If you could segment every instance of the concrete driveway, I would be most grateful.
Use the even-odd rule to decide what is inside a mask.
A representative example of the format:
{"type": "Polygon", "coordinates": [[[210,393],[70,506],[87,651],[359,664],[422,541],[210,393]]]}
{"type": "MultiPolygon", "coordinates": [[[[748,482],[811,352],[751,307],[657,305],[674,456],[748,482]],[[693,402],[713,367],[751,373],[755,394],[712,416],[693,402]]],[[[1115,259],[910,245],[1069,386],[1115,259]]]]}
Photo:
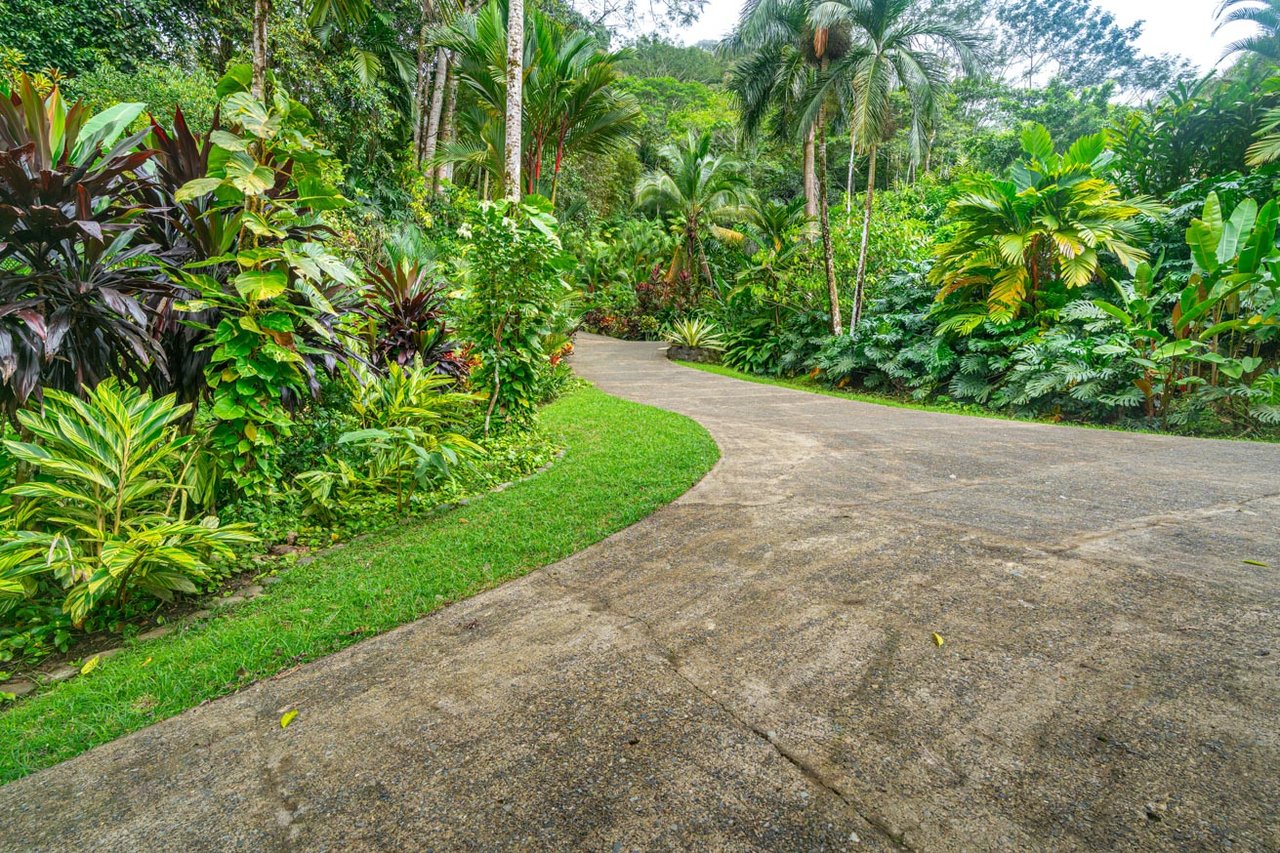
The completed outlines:
{"type": "Polygon", "coordinates": [[[181,850],[473,850],[1280,849],[1280,446],[1194,440],[978,419],[873,406],[716,377],[666,363],[657,346],[586,337],[578,346],[577,369],[609,393],[690,414],[709,428],[724,451],[721,463],[695,490],[645,521],[567,560],[296,671],[199,708],[0,790],[0,845],[6,849],[181,850]],[[304,706],[305,716],[281,731],[279,709],[304,706]]]}

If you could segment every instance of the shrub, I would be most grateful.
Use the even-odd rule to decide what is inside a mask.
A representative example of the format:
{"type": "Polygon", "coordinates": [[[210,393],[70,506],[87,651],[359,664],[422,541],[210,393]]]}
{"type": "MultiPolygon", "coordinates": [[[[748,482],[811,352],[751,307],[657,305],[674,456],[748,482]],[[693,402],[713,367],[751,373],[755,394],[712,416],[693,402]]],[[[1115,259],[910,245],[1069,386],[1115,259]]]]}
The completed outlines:
{"type": "Polygon", "coordinates": [[[542,375],[550,368],[550,355],[546,350],[547,337],[570,326],[564,302],[572,292],[564,277],[574,269],[574,259],[561,249],[549,203],[534,196],[518,205],[505,201],[483,203],[463,233],[469,240],[461,263],[465,288],[458,306],[460,334],[474,346],[473,353],[481,362],[471,376],[486,395],[485,432],[489,431],[494,415],[513,427],[528,425],[539,401],[542,375]]]}
{"type": "Polygon", "coordinates": [[[675,321],[664,331],[664,339],[674,346],[692,349],[704,349],[718,352],[724,350],[724,341],[714,323],[703,318],[692,317],[675,321]]]}
{"type": "Polygon", "coordinates": [[[354,364],[347,376],[347,386],[358,428],[340,435],[336,444],[350,447],[356,455],[338,459],[326,454],[326,469],[306,472],[299,479],[310,503],[308,513],[333,518],[339,502],[349,498],[355,492],[395,492],[397,512],[404,513],[409,507],[416,490],[429,488],[451,475],[452,470],[464,457],[482,452],[480,447],[454,429],[463,423],[477,401],[473,395],[449,392],[454,380],[418,363],[403,367],[393,362],[382,377],[354,364]]]}
{"type": "Polygon", "coordinates": [[[48,391],[43,410],[18,412],[20,424],[33,438],[32,442],[4,441],[9,453],[38,472],[35,478],[6,490],[21,501],[10,513],[8,534],[0,545],[0,609],[5,609],[42,591],[66,590],[63,607],[78,627],[101,604],[110,599],[118,609],[139,591],[169,601],[175,592],[197,592],[196,581],[207,578],[209,556],[233,557],[235,547],[256,541],[245,525],[220,526],[216,518],[188,519],[183,470],[190,462],[190,435],[178,434],[175,425],[187,409],[168,396],[157,400],[108,378],[80,399],[68,393],[48,391]]]}
{"type": "Polygon", "coordinates": [[[134,150],[140,136],[119,139],[126,126],[141,113],[142,104],[122,104],[90,117],[82,105],[68,106],[55,86],[47,98],[40,97],[30,77],[21,74],[13,97],[0,97],[0,402],[10,415],[46,387],[73,392],[116,374],[140,383],[154,363],[164,370],[164,354],[148,331],[147,295],[170,290],[150,253],[153,247],[140,238],[136,217],[151,210],[140,193],[145,181],[137,175],[153,152],[134,150]]]}

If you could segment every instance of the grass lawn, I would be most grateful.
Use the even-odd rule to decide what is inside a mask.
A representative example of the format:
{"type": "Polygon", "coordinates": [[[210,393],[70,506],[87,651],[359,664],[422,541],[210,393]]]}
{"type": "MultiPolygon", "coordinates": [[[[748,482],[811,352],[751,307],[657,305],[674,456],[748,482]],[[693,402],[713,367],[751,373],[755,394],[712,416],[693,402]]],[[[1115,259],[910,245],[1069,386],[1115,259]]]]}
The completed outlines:
{"type": "Polygon", "coordinates": [[[637,521],[684,493],[710,469],[720,454],[704,428],[685,417],[617,399],[585,386],[543,410],[543,424],[565,444],[566,455],[545,473],[442,514],[364,538],[290,570],[262,596],[162,638],[132,645],[90,672],[18,702],[0,715],[0,782],[11,781],[302,662],[319,658],[573,553],[637,521]]]}

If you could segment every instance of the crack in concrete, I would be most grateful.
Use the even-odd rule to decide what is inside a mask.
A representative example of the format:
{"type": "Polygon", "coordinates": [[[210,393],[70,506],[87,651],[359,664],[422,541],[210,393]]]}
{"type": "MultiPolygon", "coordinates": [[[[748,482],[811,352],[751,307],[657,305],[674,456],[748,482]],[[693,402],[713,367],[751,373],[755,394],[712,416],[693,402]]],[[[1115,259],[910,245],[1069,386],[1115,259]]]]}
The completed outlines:
{"type": "Polygon", "coordinates": [[[1184,522],[1208,519],[1237,512],[1245,512],[1250,505],[1280,497],[1279,492],[1265,494],[1235,503],[1219,504],[1171,513],[1139,517],[1120,525],[1090,533],[1080,535],[1072,542],[1049,547],[1048,552],[1055,554],[1066,554],[1091,544],[1108,540],[1127,534],[1177,525],[1184,522]]]}
{"type": "Polygon", "coordinates": [[[906,833],[911,830],[895,831],[884,821],[877,817],[851,795],[842,790],[802,757],[778,742],[777,738],[746,719],[733,707],[710,692],[683,671],[679,655],[659,638],[652,624],[644,618],[620,608],[610,599],[583,596],[581,590],[573,588],[553,573],[547,572],[552,581],[568,593],[586,600],[607,612],[629,621],[623,625],[638,625],[647,641],[659,650],[670,671],[707,701],[721,710],[741,728],[763,741],[781,758],[796,769],[806,781],[833,797],[849,812],[882,835],[898,849],[910,851],[915,850],[905,840],[906,833]]]}

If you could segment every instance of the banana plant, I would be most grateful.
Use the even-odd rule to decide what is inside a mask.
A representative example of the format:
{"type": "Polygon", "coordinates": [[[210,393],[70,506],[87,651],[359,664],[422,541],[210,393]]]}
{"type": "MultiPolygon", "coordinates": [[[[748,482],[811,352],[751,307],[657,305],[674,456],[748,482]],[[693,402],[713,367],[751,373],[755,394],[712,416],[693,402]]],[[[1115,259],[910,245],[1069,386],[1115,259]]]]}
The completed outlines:
{"type": "Polygon", "coordinates": [[[1158,268],[1145,261],[1135,265],[1132,282],[1114,284],[1122,304],[1100,299],[1092,300],[1093,307],[1120,324],[1123,334],[1113,336],[1109,342],[1096,348],[1094,353],[1121,358],[1138,371],[1133,384],[1143,393],[1148,421],[1167,414],[1173,394],[1186,383],[1181,378],[1183,361],[1206,347],[1198,340],[1173,338],[1166,330],[1156,278],[1158,268]]]}
{"type": "Polygon", "coordinates": [[[67,393],[48,390],[42,411],[23,410],[16,415],[32,441],[5,440],[4,447],[15,460],[30,465],[37,474],[27,482],[9,488],[5,493],[23,500],[8,510],[0,546],[0,612],[36,594],[42,582],[55,584],[66,591],[63,607],[78,628],[103,601],[112,600],[118,608],[139,592],[169,601],[176,592],[196,593],[197,582],[208,577],[210,557],[232,558],[237,547],[257,541],[247,525],[220,525],[216,517],[188,518],[184,501],[186,473],[194,457],[189,446],[193,437],[176,429],[189,407],[175,404],[172,395],[158,399],[108,378],[81,399],[67,393]]]}
{"type": "Polygon", "coordinates": [[[1275,346],[1280,337],[1280,252],[1277,248],[1277,228],[1280,224],[1280,200],[1272,200],[1259,208],[1255,201],[1246,198],[1226,217],[1216,194],[1209,194],[1201,217],[1193,220],[1186,233],[1193,260],[1192,274],[1173,311],[1172,325],[1177,338],[1200,343],[1204,348],[1193,357],[1201,365],[1195,377],[1209,400],[1243,400],[1251,416],[1265,422],[1280,420],[1280,397],[1274,393],[1275,346]]]}

